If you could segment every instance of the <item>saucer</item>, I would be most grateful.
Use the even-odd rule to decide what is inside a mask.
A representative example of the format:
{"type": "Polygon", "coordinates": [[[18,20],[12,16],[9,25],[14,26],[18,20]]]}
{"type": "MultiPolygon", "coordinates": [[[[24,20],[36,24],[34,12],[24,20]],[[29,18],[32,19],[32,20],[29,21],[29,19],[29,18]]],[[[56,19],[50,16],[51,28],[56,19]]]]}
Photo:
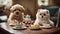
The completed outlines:
{"type": "Polygon", "coordinates": [[[18,28],[20,27],[16,28],[18,27],[13,27],[13,29],[18,30],[23,30],[28,28],[26,27],[18,28]]]}
{"type": "Polygon", "coordinates": [[[40,26],[40,28],[46,28],[44,29],[52,28],[52,26],[40,26]]]}
{"type": "Polygon", "coordinates": [[[17,30],[18,29],[23,29],[21,30],[26,29],[27,29],[27,27],[22,25],[16,25],[13,27],[12,28],[17,30]]]}

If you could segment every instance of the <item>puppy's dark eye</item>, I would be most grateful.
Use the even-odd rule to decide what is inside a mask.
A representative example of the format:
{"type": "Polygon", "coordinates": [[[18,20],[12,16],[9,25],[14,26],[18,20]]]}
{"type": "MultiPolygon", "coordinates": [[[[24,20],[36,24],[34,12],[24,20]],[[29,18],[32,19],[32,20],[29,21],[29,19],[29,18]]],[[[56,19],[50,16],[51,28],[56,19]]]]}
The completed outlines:
{"type": "Polygon", "coordinates": [[[41,15],[41,14],[40,13],[40,15],[41,15]]]}
{"type": "Polygon", "coordinates": [[[46,13],[48,14],[48,10],[46,13]]]}
{"type": "Polygon", "coordinates": [[[21,11],[20,9],[19,11],[21,11]]]}
{"type": "Polygon", "coordinates": [[[45,13],[44,16],[46,15],[45,13]]]}

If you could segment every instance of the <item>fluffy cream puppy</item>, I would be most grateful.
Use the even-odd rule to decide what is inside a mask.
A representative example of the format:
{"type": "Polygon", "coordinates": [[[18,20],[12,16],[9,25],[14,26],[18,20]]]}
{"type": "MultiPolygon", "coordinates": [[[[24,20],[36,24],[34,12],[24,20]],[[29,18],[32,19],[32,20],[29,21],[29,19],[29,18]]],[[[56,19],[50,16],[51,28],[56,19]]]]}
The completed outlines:
{"type": "Polygon", "coordinates": [[[12,25],[17,24],[15,23],[19,23],[23,21],[25,8],[22,6],[18,4],[14,5],[10,8],[10,10],[11,12],[8,19],[8,23],[12,25]]]}
{"type": "Polygon", "coordinates": [[[50,15],[49,10],[45,9],[38,9],[38,11],[36,15],[36,19],[34,24],[39,24],[40,26],[45,28],[45,27],[49,28],[47,27],[54,26],[53,20],[52,22],[50,19],[50,15]]]}

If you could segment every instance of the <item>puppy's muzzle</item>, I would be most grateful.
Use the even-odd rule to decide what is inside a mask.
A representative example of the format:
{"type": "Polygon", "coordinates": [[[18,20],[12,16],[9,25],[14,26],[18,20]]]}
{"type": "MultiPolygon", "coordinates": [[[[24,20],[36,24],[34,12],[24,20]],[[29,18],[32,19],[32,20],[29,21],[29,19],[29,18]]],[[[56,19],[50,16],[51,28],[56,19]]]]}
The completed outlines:
{"type": "Polygon", "coordinates": [[[16,12],[16,15],[19,15],[19,12],[16,12]]]}
{"type": "Polygon", "coordinates": [[[43,19],[43,16],[42,17],[43,19]]]}

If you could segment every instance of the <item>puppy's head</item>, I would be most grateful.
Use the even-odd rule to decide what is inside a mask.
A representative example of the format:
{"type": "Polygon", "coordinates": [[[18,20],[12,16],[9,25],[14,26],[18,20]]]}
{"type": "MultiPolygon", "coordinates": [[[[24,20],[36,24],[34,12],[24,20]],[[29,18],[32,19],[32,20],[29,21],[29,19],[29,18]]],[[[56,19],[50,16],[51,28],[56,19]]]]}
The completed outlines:
{"type": "Polygon", "coordinates": [[[19,15],[23,15],[21,14],[25,11],[24,7],[18,4],[17,4],[13,6],[12,6],[10,10],[14,15],[18,16],[19,15]]]}
{"type": "Polygon", "coordinates": [[[23,15],[25,10],[24,7],[18,4],[14,5],[10,8],[11,13],[13,13],[12,18],[11,17],[12,21],[14,19],[19,21],[23,21],[23,19],[24,15],[23,15]]]}
{"type": "Polygon", "coordinates": [[[49,10],[45,9],[38,9],[38,11],[36,15],[37,18],[44,19],[48,19],[50,16],[49,10]]]}

